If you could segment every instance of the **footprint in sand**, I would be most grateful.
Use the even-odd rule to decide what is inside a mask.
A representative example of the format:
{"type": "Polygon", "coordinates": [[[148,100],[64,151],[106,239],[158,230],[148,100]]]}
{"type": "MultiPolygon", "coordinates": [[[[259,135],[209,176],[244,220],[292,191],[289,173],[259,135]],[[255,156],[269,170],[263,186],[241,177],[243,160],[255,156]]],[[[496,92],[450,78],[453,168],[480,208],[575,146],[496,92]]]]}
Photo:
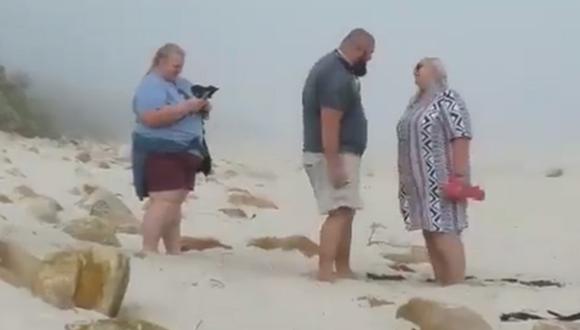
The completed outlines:
{"type": "Polygon", "coordinates": [[[22,178],[26,178],[26,175],[23,173],[17,168],[12,168],[7,170],[6,169],[6,173],[12,176],[22,178]]]}

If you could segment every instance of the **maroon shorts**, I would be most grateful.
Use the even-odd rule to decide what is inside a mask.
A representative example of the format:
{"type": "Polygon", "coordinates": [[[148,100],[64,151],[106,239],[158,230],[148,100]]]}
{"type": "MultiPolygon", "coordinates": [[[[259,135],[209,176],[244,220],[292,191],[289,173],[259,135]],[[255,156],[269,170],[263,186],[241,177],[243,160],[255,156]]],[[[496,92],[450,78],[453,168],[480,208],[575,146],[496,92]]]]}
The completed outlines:
{"type": "Polygon", "coordinates": [[[148,192],[179,190],[193,190],[195,183],[195,179],[196,173],[199,169],[202,163],[202,158],[189,153],[150,153],[147,157],[145,165],[145,179],[148,192]]]}

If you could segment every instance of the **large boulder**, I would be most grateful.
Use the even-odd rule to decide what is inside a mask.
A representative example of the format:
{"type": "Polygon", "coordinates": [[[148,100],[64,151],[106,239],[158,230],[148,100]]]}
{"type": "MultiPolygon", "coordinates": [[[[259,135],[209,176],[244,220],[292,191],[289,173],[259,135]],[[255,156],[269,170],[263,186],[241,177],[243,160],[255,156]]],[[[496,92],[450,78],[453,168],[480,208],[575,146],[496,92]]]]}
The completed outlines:
{"type": "Polygon", "coordinates": [[[113,248],[96,246],[84,249],[59,251],[40,257],[11,242],[0,242],[0,278],[15,286],[28,288],[33,294],[48,303],[58,308],[64,309],[76,307],[97,311],[110,317],[115,317],[118,313],[127,288],[130,274],[129,258],[113,248]]]}

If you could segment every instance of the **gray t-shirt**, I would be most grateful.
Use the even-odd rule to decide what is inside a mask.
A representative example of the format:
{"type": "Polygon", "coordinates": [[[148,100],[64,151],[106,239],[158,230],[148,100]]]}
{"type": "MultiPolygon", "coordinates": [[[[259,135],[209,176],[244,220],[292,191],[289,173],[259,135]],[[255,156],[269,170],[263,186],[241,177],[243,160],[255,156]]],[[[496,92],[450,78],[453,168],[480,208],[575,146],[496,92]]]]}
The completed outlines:
{"type": "Polygon", "coordinates": [[[362,155],[366,149],[367,143],[367,121],[361,101],[359,80],[353,75],[348,64],[337,51],[333,51],[320,59],[312,68],[305,83],[302,96],[303,110],[303,151],[319,153],[323,152],[321,120],[321,107],[328,107],[343,112],[340,131],[340,151],[362,155]]]}

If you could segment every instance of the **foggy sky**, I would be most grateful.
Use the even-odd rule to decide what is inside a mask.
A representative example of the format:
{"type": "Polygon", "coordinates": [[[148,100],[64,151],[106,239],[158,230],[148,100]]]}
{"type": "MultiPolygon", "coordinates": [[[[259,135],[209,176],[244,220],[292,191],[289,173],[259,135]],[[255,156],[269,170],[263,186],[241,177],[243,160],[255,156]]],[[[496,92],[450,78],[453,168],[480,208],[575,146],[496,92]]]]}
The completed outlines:
{"type": "Polygon", "coordinates": [[[33,77],[35,94],[50,98],[60,106],[59,119],[71,132],[88,132],[88,126],[111,137],[128,140],[133,120],[130,104],[134,89],[147,69],[156,48],[166,42],[177,42],[188,52],[184,76],[197,83],[218,85],[221,89],[215,96],[214,110],[209,128],[213,141],[232,144],[257,140],[270,145],[275,143],[298,150],[301,137],[300,97],[302,84],[311,65],[323,54],[333,49],[352,27],[365,27],[377,37],[376,51],[367,76],[363,80],[363,100],[369,120],[370,139],[369,148],[374,153],[392,153],[395,145],[395,124],[414,90],[411,72],[415,63],[423,56],[440,56],[446,64],[451,85],[463,95],[472,114],[479,148],[493,149],[506,144],[530,148],[551,148],[580,142],[578,88],[580,48],[580,1],[424,1],[248,0],[244,1],[92,0],[0,0],[0,63],[27,71],[33,77]],[[73,115],[82,113],[86,120],[74,119],[73,115]]]}

